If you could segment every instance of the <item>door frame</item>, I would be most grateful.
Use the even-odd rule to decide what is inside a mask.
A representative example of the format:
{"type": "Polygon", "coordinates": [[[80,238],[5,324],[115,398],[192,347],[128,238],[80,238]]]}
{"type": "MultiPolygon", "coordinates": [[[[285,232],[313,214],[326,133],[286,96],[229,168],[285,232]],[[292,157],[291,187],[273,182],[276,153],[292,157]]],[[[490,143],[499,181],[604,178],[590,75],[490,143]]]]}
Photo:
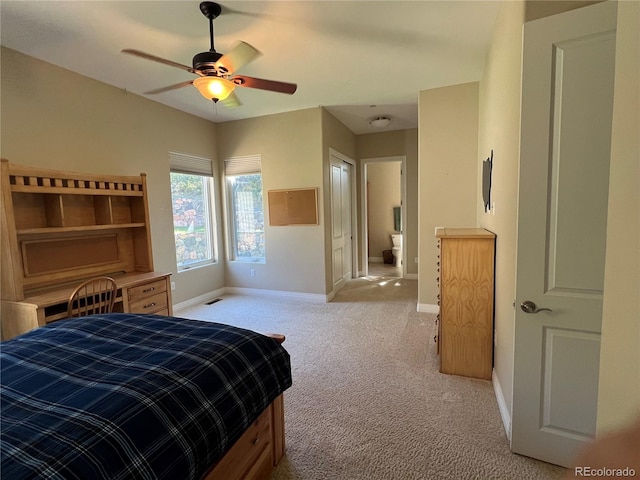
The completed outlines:
{"type": "MultiPolygon", "coordinates": [[[[344,162],[350,165],[351,215],[350,214],[351,222],[351,278],[357,278],[359,253],[357,248],[358,242],[357,219],[357,203],[356,180],[356,161],[335,149],[330,147],[329,150],[329,167],[331,170],[331,156],[335,157],[344,162]]],[[[331,255],[331,271],[333,271],[333,255],[331,255]]],[[[333,209],[331,208],[331,214],[333,214],[333,209]]],[[[328,225],[332,225],[330,221],[328,225]]]]}
{"type": "Polygon", "coordinates": [[[402,232],[401,230],[403,244],[402,251],[402,263],[401,272],[402,278],[406,277],[407,254],[406,229],[407,222],[406,213],[407,200],[406,191],[406,155],[398,156],[376,157],[360,159],[361,169],[360,176],[362,180],[361,187],[361,210],[362,240],[361,247],[363,263],[362,276],[368,276],[368,236],[367,203],[368,198],[367,185],[367,168],[370,163],[392,162],[401,162],[401,212],[402,232]]]}

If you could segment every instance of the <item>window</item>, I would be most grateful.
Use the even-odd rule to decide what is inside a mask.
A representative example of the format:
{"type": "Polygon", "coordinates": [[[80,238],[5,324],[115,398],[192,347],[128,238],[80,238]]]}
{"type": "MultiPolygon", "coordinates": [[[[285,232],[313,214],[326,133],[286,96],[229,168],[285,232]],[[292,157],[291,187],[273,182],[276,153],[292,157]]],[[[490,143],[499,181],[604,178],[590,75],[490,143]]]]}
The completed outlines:
{"type": "Polygon", "coordinates": [[[231,255],[233,260],[252,262],[264,262],[265,258],[263,197],[261,170],[261,161],[259,155],[250,157],[239,157],[231,159],[225,161],[225,172],[229,205],[230,230],[232,250],[231,255]]]}
{"type": "Polygon", "coordinates": [[[170,152],[170,175],[175,245],[177,266],[179,271],[215,262],[215,225],[213,213],[213,187],[212,162],[208,159],[170,152]]]}

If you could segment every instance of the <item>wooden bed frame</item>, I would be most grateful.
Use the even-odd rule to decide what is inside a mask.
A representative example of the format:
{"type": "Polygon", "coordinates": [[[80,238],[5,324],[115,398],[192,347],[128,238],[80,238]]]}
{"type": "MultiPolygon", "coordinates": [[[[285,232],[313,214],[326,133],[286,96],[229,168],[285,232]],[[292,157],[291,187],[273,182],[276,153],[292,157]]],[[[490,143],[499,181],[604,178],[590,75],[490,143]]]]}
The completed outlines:
{"type": "MultiPolygon", "coordinates": [[[[284,455],[285,446],[284,411],[283,395],[282,394],[274,400],[214,467],[208,473],[203,476],[202,480],[265,480],[284,455]]],[[[280,334],[264,333],[282,344],[285,340],[285,336],[280,334]]]]}
{"type": "Polygon", "coordinates": [[[284,433],[284,419],[283,398],[281,394],[258,418],[217,464],[204,476],[201,480],[263,480],[267,478],[273,469],[280,461],[284,453],[285,444],[284,433]]]}

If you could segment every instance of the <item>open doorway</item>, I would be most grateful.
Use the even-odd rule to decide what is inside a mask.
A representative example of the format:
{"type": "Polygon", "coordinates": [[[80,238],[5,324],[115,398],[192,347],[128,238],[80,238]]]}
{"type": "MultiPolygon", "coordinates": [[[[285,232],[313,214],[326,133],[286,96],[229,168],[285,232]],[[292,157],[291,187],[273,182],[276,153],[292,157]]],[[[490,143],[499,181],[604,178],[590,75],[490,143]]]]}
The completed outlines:
{"type": "Polygon", "coordinates": [[[363,275],[404,277],[406,273],[406,245],[404,232],[406,223],[406,184],[404,172],[406,171],[406,156],[400,156],[362,159],[362,182],[362,226],[363,238],[361,247],[363,254],[363,275]]]}

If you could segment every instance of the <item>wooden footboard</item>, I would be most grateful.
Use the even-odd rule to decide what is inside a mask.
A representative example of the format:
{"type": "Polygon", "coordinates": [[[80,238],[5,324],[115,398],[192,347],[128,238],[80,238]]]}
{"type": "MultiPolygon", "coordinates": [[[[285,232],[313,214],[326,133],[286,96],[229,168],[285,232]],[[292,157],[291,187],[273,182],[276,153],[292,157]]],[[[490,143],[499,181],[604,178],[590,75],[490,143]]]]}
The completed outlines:
{"type": "Polygon", "coordinates": [[[283,395],[279,395],[272,403],[249,428],[217,464],[204,476],[202,480],[263,480],[267,478],[274,467],[278,464],[284,453],[285,446],[284,429],[284,416],[283,395]]]}

